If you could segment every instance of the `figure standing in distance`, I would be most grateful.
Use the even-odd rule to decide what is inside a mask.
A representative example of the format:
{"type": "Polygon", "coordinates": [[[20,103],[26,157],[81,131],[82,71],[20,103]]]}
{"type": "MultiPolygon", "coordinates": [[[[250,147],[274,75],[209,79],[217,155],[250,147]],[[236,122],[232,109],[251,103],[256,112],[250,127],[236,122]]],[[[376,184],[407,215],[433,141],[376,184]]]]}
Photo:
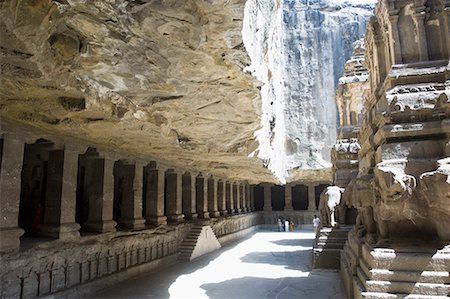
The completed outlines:
{"type": "Polygon", "coordinates": [[[282,222],[280,218],[279,217],[277,222],[278,224],[278,228],[279,232],[282,232],[283,230],[283,226],[282,222]]]}
{"type": "Polygon", "coordinates": [[[314,214],[313,222],[314,232],[317,233],[320,223],[320,219],[315,215],[314,214]]]}
{"type": "Polygon", "coordinates": [[[284,225],[285,223],[285,232],[289,232],[289,224],[290,224],[289,220],[285,220],[284,225]]]}
{"type": "Polygon", "coordinates": [[[295,225],[293,221],[290,221],[290,231],[293,232],[295,228],[295,225]]]}

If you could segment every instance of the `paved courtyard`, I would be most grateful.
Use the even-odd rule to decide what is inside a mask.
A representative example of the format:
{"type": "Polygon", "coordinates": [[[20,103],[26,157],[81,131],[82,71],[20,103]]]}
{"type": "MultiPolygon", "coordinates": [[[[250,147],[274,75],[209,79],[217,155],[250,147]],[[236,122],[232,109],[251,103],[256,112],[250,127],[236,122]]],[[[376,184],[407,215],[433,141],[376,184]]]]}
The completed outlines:
{"type": "Polygon", "coordinates": [[[191,262],[182,262],[162,270],[157,270],[123,282],[105,291],[93,295],[92,298],[237,298],[303,298],[307,299],[338,298],[343,298],[338,272],[328,271],[311,270],[311,252],[314,234],[309,230],[295,232],[258,232],[251,237],[241,242],[226,246],[220,250],[202,257],[191,262]]]}

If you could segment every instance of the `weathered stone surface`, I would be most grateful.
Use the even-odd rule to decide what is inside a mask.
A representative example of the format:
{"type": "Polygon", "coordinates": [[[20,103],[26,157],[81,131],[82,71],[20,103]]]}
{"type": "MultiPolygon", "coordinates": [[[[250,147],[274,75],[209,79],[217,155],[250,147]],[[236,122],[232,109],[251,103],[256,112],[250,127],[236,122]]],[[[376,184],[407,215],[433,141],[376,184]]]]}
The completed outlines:
{"type": "Polygon", "coordinates": [[[259,91],[252,76],[241,71],[250,62],[242,45],[241,32],[245,1],[213,1],[191,0],[182,2],[170,1],[41,1],[5,1],[0,4],[1,25],[2,74],[0,88],[1,120],[28,124],[55,135],[70,136],[93,145],[103,145],[132,154],[160,158],[170,165],[202,170],[237,179],[277,181],[256,158],[250,159],[246,156],[258,146],[252,135],[259,126],[260,102],[259,91]]]}

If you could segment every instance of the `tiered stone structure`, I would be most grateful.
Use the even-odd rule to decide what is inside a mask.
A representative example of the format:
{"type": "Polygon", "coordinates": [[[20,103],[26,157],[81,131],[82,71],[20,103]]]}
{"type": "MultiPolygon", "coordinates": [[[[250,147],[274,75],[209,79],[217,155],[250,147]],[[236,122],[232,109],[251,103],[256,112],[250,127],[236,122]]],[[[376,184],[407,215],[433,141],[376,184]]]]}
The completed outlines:
{"type": "Polygon", "coordinates": [[[415,295],[429,298],[448,295],[450,290],[448,274],[450,268],[449,231],[450,215],[448,196],[450,191],[450,160],[448,121],[450,117],[449,88],[450,29],[449,17],[450,7],[448,1],[417,1],[407,0],[401,1],[383,0],[378,3],[375,14],[369,23],[365,39],[366,49],[366,61],[369,71],[371,93],[364,103],[365,114],[359,137],[360,144],[358,177],[350,183],[345,192],[346,203],[358,210],[357,226],[350,234],[341,262],[341,269],[348,296],[353,298],[415,295]]]}

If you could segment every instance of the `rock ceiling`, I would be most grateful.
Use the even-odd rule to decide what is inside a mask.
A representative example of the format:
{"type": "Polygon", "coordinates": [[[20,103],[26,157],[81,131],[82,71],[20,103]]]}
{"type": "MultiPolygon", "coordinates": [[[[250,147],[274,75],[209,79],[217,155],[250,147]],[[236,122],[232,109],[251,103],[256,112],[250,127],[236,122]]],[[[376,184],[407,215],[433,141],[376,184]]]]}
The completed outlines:
{"type": "Polygon", "coordinates": [[[55,135],[68,136],[85,143],[108,147],[121,151],[156,159],[172,166],[203,171],[228,178],[272,182],[277,181],[258,159],[247,156],[259,147],[253,135],[260,125],[261,105],[258,82],[249,74],[241,70],[250,63],[242,43],[241,31],[245,0],[224,0],[212,1],[190,0],[129,1],[37,0],[15,0],[0,2],[1,54],[0,115],[4,122],[23,123],[55,135]]]}

